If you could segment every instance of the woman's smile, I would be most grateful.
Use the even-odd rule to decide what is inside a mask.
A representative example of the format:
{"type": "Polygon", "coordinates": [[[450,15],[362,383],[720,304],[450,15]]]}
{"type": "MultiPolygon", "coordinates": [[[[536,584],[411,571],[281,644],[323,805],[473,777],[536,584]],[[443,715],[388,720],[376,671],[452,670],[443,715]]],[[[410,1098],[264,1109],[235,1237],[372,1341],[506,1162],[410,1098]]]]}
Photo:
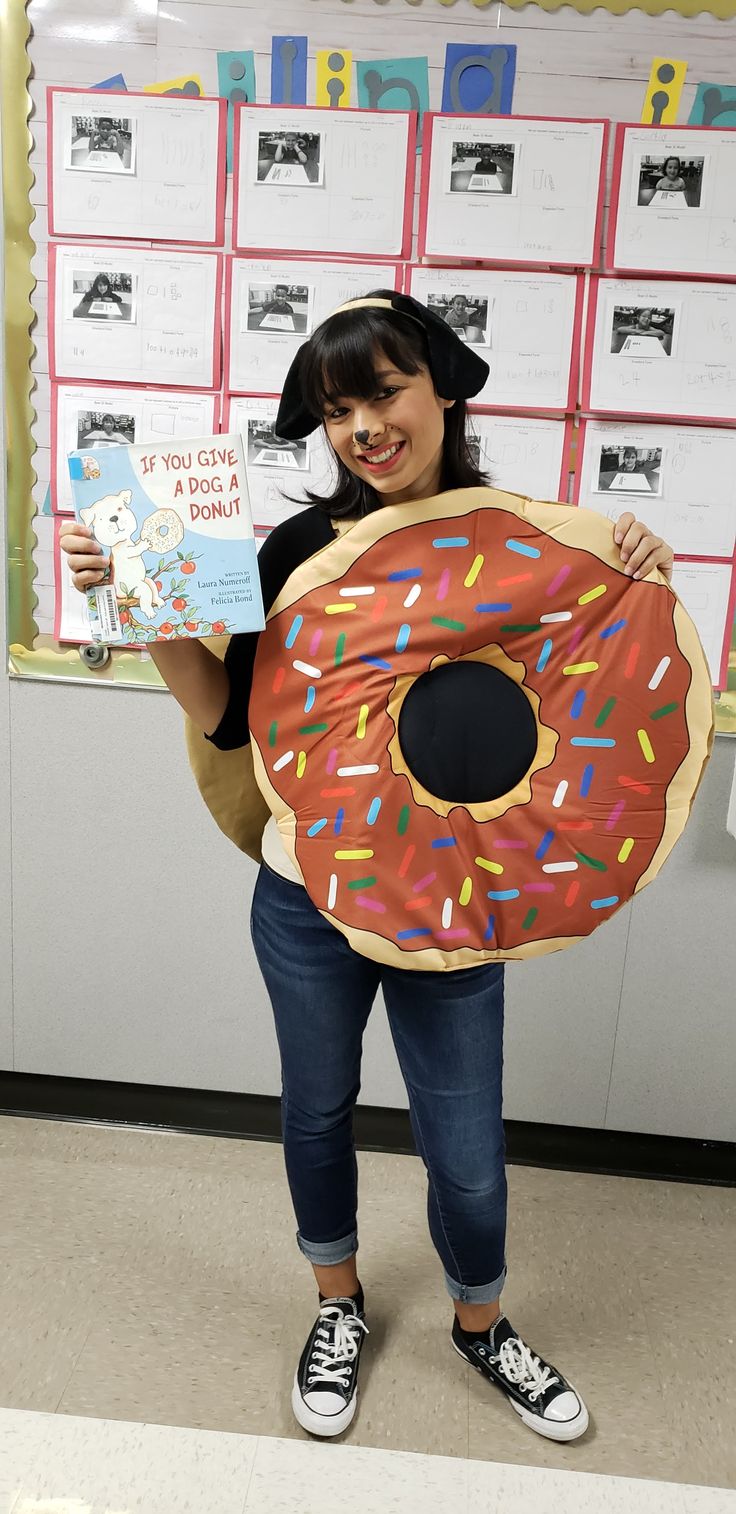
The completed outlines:
{"type": "Polygon", "coordinates": [[[373,447],[357,454],[357,460],[372,472],[387,472],[396,465],[403,455],[406,444],[404,440],[396,442],[377,444],[373,447]]]}

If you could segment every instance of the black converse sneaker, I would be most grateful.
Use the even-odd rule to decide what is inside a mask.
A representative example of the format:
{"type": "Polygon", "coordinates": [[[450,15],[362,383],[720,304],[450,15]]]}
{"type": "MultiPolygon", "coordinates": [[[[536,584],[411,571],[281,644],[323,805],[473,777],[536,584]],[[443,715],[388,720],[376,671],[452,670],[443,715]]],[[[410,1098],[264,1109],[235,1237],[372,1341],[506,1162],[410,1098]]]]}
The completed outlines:
{"type": "Polygon", "coordinates": [[[543,1436],[556,1441],[569,1441],[579,1437],[588,1429],[589,1419],[587,1408],[574,1388],[556,1369],[531,1352],[503,1313],[490,1329],[490,1343],[481,1336],[474,1340],[466,1340],[456,1315],[451,1338],[454,1349],[479,1372],[502,1389],[525,1424],[543,1436]]]}
{"type": "Polygon", "coordinates": [[[357,1406],[357,1381],[360,1355],[365,1335],[369,1334],[363,1314],[352,1297],[327,1298],[320,1306],[320,1312],[305,1345],[295,1376],[292,1394],[292,1406],[296,1419],[304,1429],[318,1436],[337,1436],[352,1422],[357,1406]]]}

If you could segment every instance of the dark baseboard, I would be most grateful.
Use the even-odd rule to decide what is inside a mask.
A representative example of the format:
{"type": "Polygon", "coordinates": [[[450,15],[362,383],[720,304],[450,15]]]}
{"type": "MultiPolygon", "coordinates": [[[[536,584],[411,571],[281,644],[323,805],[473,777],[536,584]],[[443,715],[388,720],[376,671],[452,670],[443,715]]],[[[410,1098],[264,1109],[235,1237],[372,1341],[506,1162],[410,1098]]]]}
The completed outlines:
{"type": "MultiPolygon", "coordinates": [[[[0,1071],[0,1114],[124,1126],[251,1140],[281,1141],[280,1099],[272,1096],[6,1072],[0,1071]]],[[[736,1143],[520,1121],[505,1120],[507,1163],[582,1172],[736,1187],[736,1143]]],[[[354,1130],[357,1149],[417,1154],[407,1111],[376,1106],[357,1106],[354,1113],[354,1130]]],[[[2,1149],[2,1121],[0,1117],[0,1153],[2,1149]]]]}

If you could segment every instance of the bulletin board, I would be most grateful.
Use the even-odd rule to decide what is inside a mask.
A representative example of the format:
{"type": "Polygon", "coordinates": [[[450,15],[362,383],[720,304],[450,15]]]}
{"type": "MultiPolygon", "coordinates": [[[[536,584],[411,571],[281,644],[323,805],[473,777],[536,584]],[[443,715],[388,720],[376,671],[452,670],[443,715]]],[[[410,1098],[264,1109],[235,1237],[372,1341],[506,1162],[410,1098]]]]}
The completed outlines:
{"type": "MultiPolygon", "coordinates": [[[[715,156],[729,157],[736,116],[736,87],[724,72],[736,38],[736,0],[667,3],[667,19],[658,0],[633,8],[624,0],[559,7],[557,1],[353,0],[338,9],[326,0],[287,0],[271,25],[259,0],[218,7],[202,0],[119,0],[100,37],[91,0],[0,0],[5,257],[5,325],[8,486],[9,671],[11,675],[164,689],[146,652],[114,651],[104,668],[87,667],[69,630],[74,591],[60,608],[59,520],[71,507],[59,472],[84,400],[93,423],[109,408],[116,440],[132,439],[134,426],[186,426],[266,436],[275,416],[281,366],[334,289],[352,290],[356,279],[411,290],[461,325],[462,338],[498,355],[492,386],[473,408],[473,446],[500,486],[614,512],[631,507],[676,545],[675,585],[698,623],[714,674],[718,732],[736,735],[736,577],[732,533],[736,496],[713,499],[696,532],[697,490],[688,440],[706,468],[736,457],[736,427],[725,403],[670,406],[661,418],[645,402],[597,400],[596,311],[613,312],[598,342],[605,348],[655,295],[647,268],[628,273],[638,210],[628,153],[651,185],[655,215],[664,127],[680,131],[689,183],[669,197],[698,214],[697,160],[706,157],[706,191],[733,180],[715,156]],[[176,288],[197,288],[196,309],[212,301],[213,350],[191,335],[177,364],[152,378],[146,352],[121,366],[122,338],[103,369],[85,370],[97,334],[81,345],[58,318],[59,302],[86,299],[94,271],[111,267],[111,248],[126,270],[122,312],[177,259],[176,288]],[[106,115],[126,123],[126,97],[146,98],[162,123],[194,103],[207,114],[207,166],[186,205],[152,182],[136,172],[136,133],[122,131],[115,182],[104,190],[108,235],[99,239],[85,222],[99,141],[73,123],[106,115]],[[342,172],[343,217],[304,215],[311,187],[321,185],[325,143],[342,172]],[[371,195],[350,184],[368,111],[383,113],[371,195]],[[269,333],[251,331],[249,315],[278,282],[291,294],[288,333],[275,305],[269,333]],[[253,198],[278,167],[280,202],[272,197],[267,246],[254,239],[253,198]],[[126,229],[126,205],[145,217],[146,239],[126,229]],[[285,155],[273,146],[307,136],[309,152],[285,155]],[[383,164],[394,196],[374,211],[383,164]],[[557,369],[533,342],[546,326],[557,369]],[[621,494],[626,454],[639,494],[621,494]],[[519,319],[503,322],[512,296],[519,319]],[[710,141],[700,154],[694,132],[710,141]],[[355,230],[344,239],[345,214],[355,230]]],[[[692,285],[675,269],[681,285],[654,309],[660,341],[701,369],[681,385],[691,394],[714,389],[691,316],[692,352],[684,343],[692,285]]],[[[723,336],[736,311],[724,247],[732,228],[712,221],[722,261],[696,270],[717,286],[704,320],[723,336]]],[[[252,480],[256,537],[262,539],[283,516],[278,466],[252,480]]],[[[651,335],[629,339],[633,393],[657,393],[651,335]]],[[[309,480],[326,476],[330,459],[314,453],[309,480]]],[[[184,130],[172,138],[172,164],[185,157],[184,130]]],[[[153,357],[169,362],[164,341],[153,357]]]]}

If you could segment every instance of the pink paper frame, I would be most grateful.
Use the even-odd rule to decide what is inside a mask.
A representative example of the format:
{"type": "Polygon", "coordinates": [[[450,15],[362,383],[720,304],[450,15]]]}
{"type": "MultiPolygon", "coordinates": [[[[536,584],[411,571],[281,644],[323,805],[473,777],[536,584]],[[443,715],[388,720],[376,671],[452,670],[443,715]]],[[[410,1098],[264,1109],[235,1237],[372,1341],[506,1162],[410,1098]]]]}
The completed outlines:
{"type": "MultiPolygon", "coordinates": [[[[240,102],[234,106],[232,239],[233,253],[251,257],[283,257],[321,259],[333,261],[367,261],[381,263],[394,263],[410,258],[411,248],[416,162],[417,112],[393,111],[379,113],[408,117],[407,153],[401,247],[399,251],[382,256],[371,250],[364,253],[357,251],[349,255],[329,249],[302,251],[297,248],[288,250],[245,245],[238,243],[240,158],[241,146],[241,111],[245,108],[251,109],[284,111],[288,109],[323,112],[329,107],[312,105],[287,106],[283,104],[257,104],[253,102],[240,102]]],[[[340,114],[352,113],[372,117],[376,112],[359,107],[346,107],[340,114]]]]}
{"type": "MultiPolygon", "coordinates": [[[[58,445],[58,392],[60,387],[71,386],[97,392],[106,389],[126,388],[144,393],[158,393],[171,395],[174,391],[167,386],[159,385],[119,385],[108,382],[70,381],[51,380],[50,385],[50,466],[49,475],[51,509],[54,516],[66,516],[70,512],[59,509],[57,503],[57,483],[58,471],[57,467],[58,445]]],[[[221,434],[222,397],[218,390],[191,390],[190,393],[202,393],[213,399],[213,434],[221,434]]]]}
{"type": "MultiPolygon", "coordinates": [[[[616,124],[610,207],[603,261],[605,273],[618,276],[665,277],[691,280],[700,278],[711,281],[736,282],[736,272],[729,274],[704,270],[694,271],[662,268],[643,268],[616,263],[615,257],[621,189],[621,176],[626,132],[630,130],[664,130],[653,123],[622,122],[616,124]]],[[[671,128],[674,135],[679,131],[693,131],[712,132],[713,127],[681,124],[671,128]]]]}
{"type": "MultiPolygon", "coordinates": [[[[672,411],[663,412],[626,410],[620,407],[610,410],[592,406],[590,402],[594,342],[600,286],[612,278],[620,280],[622,274],[595,274],[591,274],[583,357],[581,410],[591,416],[599,416],[613,419],[670,420],[682,421],[694,425],[706,425],[731,429],[736,426],[736,417],[732,420],[723,417],[682,414],[673,415],[672,411]]],[[[652,280],[652,275],[645,272],[643,276],[652,280]]],[[[691,276],[682,282],[695,282],[691,276]]],[[[707,282],[720,282],[710,277],[707,282]]]]}
{"type": "MultiPolygon", "coordinates": [[[[181,382],[175,387],[201,393],[209,393],[220,389],[222,378],[222,338],[221,323],[224,253],[220,251],[196,253],[175,246],[165,249],[158,246],[150,249],[136,244],[118,242],[105,244],[105,250],[123,251],[127,248],[138,253],[150,251],[154,257],[186,258],[187,256],[214,257],[217,261],[214,295],[212,365],[212,383],[204,385],[195,385],[181,382]]],[[[96,382],[122,388],[145,388],[170,389],[171,385],[147,384],[139,379],[112,381],[109,377],[98,379],[82,378],[78,375],[60,372],[56,365],[56,344],[55,335],[57,249],[77,246],[76,240],[48,243],[48,337],[49,381],[73,384],[96,382]]]]}
{"type": "Polygon", "coordinates": [[[564,418],[547,415],[533,415],[517,410],[510,412],[497,408],[490,410],[468,401],[468,414],[491,415],[495,414],[504,416],[515,415],[521,420],[536,419],[549,419],[564,424],[561,467],[557,485],[558,491],[556,502],[568,504],[569,502],[566,497],[569,485],[572,437],[574,426],[574,415],[566,414],[564,418]]]}
{"type": "MultiPolygon", "coordinates": [[[[232,309],[232,283],[234,266],[237,261],[251,261],[250,257],[229,252],[225,257],[225,297],[223,371],[223,385],[227,394],[238,395],[250,395],[254,397],[279,397],[279,391],[249,389],[241,390],[233,387],[230,380],[231,331],[232,309]]],[[[293,255],[283,252],[265,255],[268,262],[309,262],[322,265],[326,262],[352,268],[359,261],[371,264],[382,274],[388,269],[392,269],[397,283],[397,292],[402,292],[402,270],[405,265],[396,260],[386,264],[383,260],[375,261],[371,256],[363,259],[335,257],[293,255]]]]}
{"type": "MultiPolygon", "coordinates": [[[[584,274],[565,272],[561,276],[574,279],[576,283],[568,385],[565,403],[557,407],[523,407],[516,403],[505,405],[495,402],[484,402],[474,398],[472,407],[480,413],[516,414],[522,416],[544,416],[560,419],[574,412],[577,405],[578,381],[579,380],[585,280],[584,274]]],[[[430,265],[413,263],[406,265],[404,292],[411,294],[412,272],[426,272],[430,265]]],[[[458,264],[448,265],[432,264],[432,272],[466,272],[470,270],[458,264]]],[[[494,270],[509,273],[530,271],[515,265],[494,270]]]]}
{"type": "MultiPolygon", "coordinates": [[[[482,122],[497,121],[507,124],[517,121],[530,121],[595,125],[603,127],[598,182],[598,191],[591,260],[574,263],[546,259],[521,262],[507,257],[496,259],[471,254],[459,261],[461,267],[469,262],[495,266],[510,266],[521,269],[558,268],[562,269],[577,268],[584,269],[596,267],[602,252],[602,228],[608,140],[611,122],[605,118],[556,117],[529,115],[520,116],[482,115],[482,122]]],[[[421,169],[418,244],[418,257],[434,259],[445,257],[458,258],[456,253],[426,252],[426,241],[434,119],[471,119],[467,116],[458,118],[453,112],[427,112],[423,119],[423,144],[421,169]]]]}
{"type": "MultiPolygon", "coordinates": [[[[136,239],[132,233],[127,235],[126,240],[158,245],[162,243],[169,246],[224,248],[225,236],[227,107],[227,100],[214,96],[202,96],[194,97],[178,96],[175,103],[195,106],[205,101],[218,104],[218,138],[216,172],[215,233],[213,240],[172,242],[170,238],[158,238],[148,235],[136,239]]],[[[53,167],[53,138],[54,116],[52,95],[57,94],[89,94],[94,92],[84,88],[49,85],[46,90],[47,112],[47,199],[49,236],[56,236],[54,217],[53,167]]],[[[154,97],[142,90],[126,91],[105,91],[101,97],[104,102],[117,97],[123,102],[133,97],[140,97],[150,101],[154,97]]],[[[102,237],[96,232],[72,232],[67,230],[60,235],[73,240],[79,239],[99,241],[102,245],[118,240],[117,236],[102,237]]]]}

